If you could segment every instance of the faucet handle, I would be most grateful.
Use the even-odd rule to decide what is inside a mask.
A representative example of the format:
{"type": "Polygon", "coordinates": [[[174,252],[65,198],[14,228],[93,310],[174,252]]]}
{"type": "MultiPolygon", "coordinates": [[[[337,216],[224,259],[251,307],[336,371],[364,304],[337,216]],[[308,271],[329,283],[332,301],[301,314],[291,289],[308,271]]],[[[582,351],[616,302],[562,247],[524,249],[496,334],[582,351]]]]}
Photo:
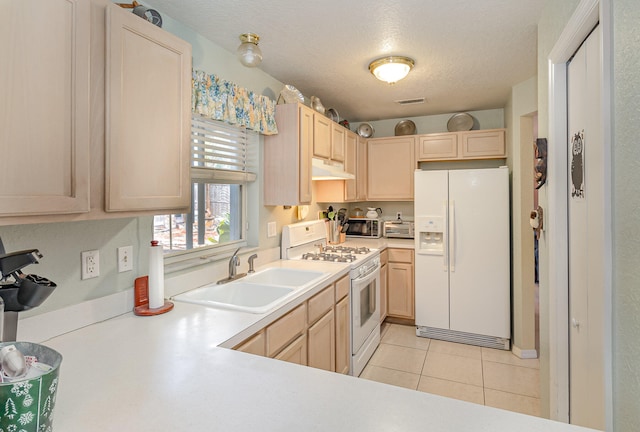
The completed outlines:
{"type": "Polygon", "coordinates": [[[248,273],[252,273],[255,272],[254,267],[254,260],[259,256],[256,254],[252,254],[248,259],[249,268],[248,273]]]}

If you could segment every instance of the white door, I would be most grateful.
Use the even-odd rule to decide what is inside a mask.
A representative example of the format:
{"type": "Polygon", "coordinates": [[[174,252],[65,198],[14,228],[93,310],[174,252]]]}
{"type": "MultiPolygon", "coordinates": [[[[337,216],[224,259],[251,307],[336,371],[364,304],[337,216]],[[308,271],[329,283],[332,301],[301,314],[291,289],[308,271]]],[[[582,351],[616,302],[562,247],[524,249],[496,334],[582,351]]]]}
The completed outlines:
{"type": "Polygon", "coordinates": [[[507,167],[495,169],[455,170],[449,171],[449,208],[450,330],[506,338],[510,338],[510,262],[509,239],[509,192],[507,167]]]}
{"type": "Polygon", "coordinates": [[[442,232],[442,237],[436,241],[446,240],[446,225],[448,194],[448,171],[424,171],[416,170],[414,181],[415,192],[414,211],[416,224],[415,243],[415,265],[414,269],[415,289],[415,322],[417,326],[424,326],[442,329],[449,329],[449,283],[448,260],[446,247],[440,242],[441,250],[429,251],[423,249],[420,241],[436,244],[434,230],[425,224],[435,218],[440,218],[442,226],[438,227],[442,232]]]}
{"type": "Polygon", "coordinates": [[[585,41],[568,64],[567,72],[568,92],[568,171],[569,295],[570,419],[571,423],[598,429],[605,429],[604,408],[603,319],[604,291],[604,210],[607,205],[604,194],[604,148],[601,123],[601,32],[598,26],[585,41]]]}

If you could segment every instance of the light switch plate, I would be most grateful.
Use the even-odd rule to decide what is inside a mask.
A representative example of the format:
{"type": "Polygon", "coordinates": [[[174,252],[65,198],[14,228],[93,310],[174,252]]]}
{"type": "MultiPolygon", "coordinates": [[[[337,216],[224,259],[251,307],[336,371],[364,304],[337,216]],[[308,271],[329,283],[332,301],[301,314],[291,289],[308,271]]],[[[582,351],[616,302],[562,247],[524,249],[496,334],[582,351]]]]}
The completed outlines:
{"type": "Polygon", "coordinates": [[[276,226],[276,222],[274,221],[267,223],[267,237],[274,237],[277,235],[276,226]]]}
{"type": "Polygon", "coordinates": [[[117,248],[118,272],[122,272],[131,271],[133,268],[133,256],[132,258],[133,251],[132,246],[125,246],[117,248]]]}

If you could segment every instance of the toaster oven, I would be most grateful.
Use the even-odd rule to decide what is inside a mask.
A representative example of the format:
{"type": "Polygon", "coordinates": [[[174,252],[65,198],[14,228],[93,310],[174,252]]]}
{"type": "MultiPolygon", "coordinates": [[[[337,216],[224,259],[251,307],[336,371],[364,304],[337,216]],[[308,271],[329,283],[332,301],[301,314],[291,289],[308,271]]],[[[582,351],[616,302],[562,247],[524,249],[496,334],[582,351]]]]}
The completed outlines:
{"type": "Polygon", "coordinates": [[[394,221],[385,221],[383,231],[384,237],[391,238],[401,238],[414,239],[414,223],[407,221],[400,221],[396,220],[394,221]]]}

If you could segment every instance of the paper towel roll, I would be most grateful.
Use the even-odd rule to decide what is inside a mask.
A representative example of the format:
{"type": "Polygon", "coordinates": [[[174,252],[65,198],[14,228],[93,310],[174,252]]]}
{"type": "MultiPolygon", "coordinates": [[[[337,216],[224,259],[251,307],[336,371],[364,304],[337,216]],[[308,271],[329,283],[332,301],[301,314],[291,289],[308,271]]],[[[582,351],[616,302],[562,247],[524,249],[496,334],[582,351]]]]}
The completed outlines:
{"type": "Polygon", "coordinates": [[[164,304],[164,277],[163,254],[163,247],[158,245],[158,241],[152,241],[149,250],[149,265],[148,288],[149,308],[153,309],[162,307],[164,304]]]}

